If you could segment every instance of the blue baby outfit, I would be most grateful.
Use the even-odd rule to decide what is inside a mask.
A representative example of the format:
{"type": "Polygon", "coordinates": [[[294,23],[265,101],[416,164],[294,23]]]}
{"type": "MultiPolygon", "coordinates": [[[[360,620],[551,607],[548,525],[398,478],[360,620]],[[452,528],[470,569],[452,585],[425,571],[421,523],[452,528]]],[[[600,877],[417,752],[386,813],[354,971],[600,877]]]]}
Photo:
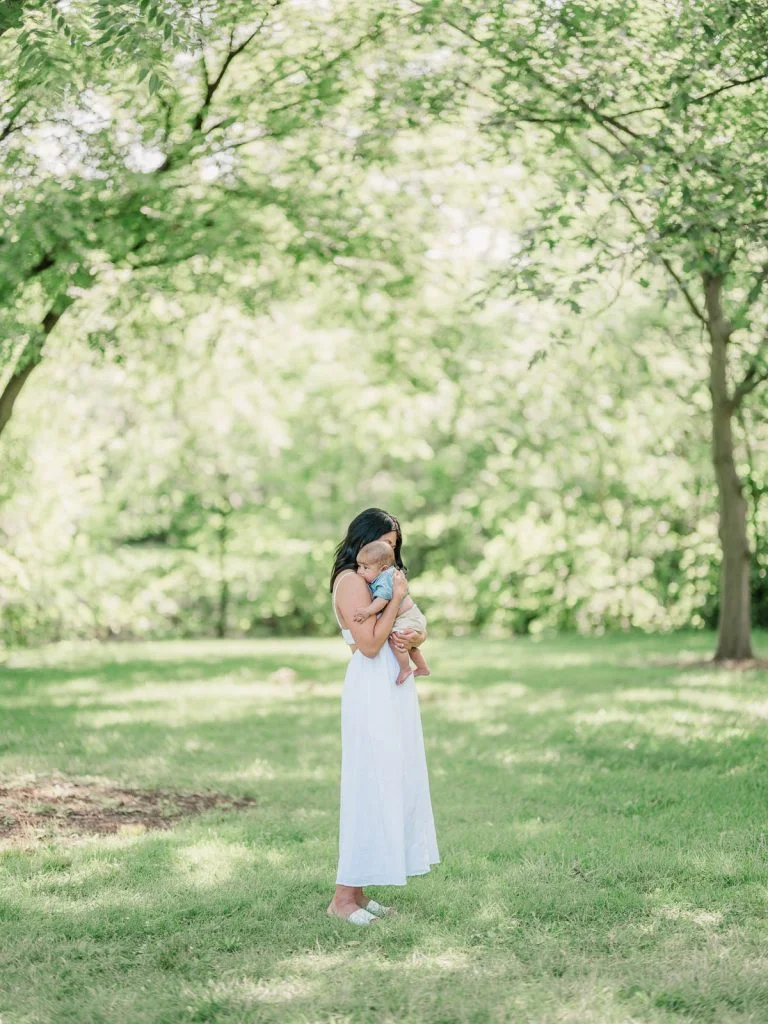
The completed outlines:
{"type": "Polygon", "coordinates": [[[391,566],[379,574],[369,585],[373,598],[382,598],[388,601],[392,599],[393,595],[393,575],[395,570],[395,566],[391,566]]]}

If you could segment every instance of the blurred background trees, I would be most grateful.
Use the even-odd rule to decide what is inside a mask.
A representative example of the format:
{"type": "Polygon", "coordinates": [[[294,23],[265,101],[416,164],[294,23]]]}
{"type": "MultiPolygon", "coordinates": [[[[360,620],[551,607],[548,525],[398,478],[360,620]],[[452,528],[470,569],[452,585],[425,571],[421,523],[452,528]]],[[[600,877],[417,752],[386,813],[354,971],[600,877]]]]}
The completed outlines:
{"type": "Polygon", "coordinates": [[[352,515],[371,503],[395,512],[404,524],[406,562],[432,627],[445,632],[713,628],[721,616],[719,510],[730,486],[730,515],[753,603],[727,596],[736,616],[720,654],[746,655],[750,621],[766,624],[764,331],[764,175],[758,162],[765,126],[763,12],[679,4],[677,21],[632,4],[471,5],[446,3],[102,2],[9,5],[0,28],[0,62],[7,74],[0,129],[4,200],[0,264],[0,639],[9,644],[69,638],[322,632],[331,625],[327,580],[332,551],[352,515]],[[712,469],[712,436],[725,423],[733,441],[727,481],[712,469]],[[710,305],[714,280],[728,323],[710,305]]]}
{"type": "MultiPolygon", "coordinates": [[[[463,86],[440,103],[440,113],[481,108],[480,130],[495,140],[500,151],[513,149],[527,127],[534,154],[547,154],[551,190],[537,212],[540,218],[503,276],[509,289],[553,294],[550,251],[568,238],[591,256],[565,276],[561,293],[577,312],[583,284],[621,260],[631,275],[650,286],[643,266],[662,267],[670,285],[681,293],[690,316],[704,328],[709,346],[708,385],[712,400],[711,433],[713,471],[717,485],[721,558],[718,660],[751,658],[750,559],[744,479],[736,467],[735,421],[747,396],[768,379],[765,285],[767,280],[765,140],[768,123],[765,82],[768,71],[768,8],[766,4],[627,3],[622,0],[594,3],[529,0],[516,4],[454,3],[449,0],[413,0],[417,36],[426,40],[425,53],[445,55],[429,79],[463,86]],[[615,228],[607,233],[587,213],[593,192],[609,200],[615,228]]],[[[402,91],[405,96],[414,77],[405,72],[402,91]]]]}

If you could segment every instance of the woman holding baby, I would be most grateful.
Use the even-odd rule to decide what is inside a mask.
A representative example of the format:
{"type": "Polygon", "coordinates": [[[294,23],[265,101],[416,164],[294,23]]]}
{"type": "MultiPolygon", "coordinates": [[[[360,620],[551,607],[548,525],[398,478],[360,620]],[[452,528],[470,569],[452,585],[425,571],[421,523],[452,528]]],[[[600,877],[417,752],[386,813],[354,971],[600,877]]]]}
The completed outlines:
{"type": "Polygon", "coordinates": [[[326,911],[357,925],[368,925],[394,910],[366,897],[364,885],[405,885],[408,876],[427,873],[440,860],[432,811],[418,697],[408,657],[414,660],[415,674],[430,674],[418,647],[426,638],[425,619],[410,597],[401,556],[402,534],[397,518],[372,507],[355,517],[337,550],[331,578],[333,608],[344,639],[353,651],[344,682],[341,706],[342,760],[341,764],[339,854],[336,891],[326,911]]]}

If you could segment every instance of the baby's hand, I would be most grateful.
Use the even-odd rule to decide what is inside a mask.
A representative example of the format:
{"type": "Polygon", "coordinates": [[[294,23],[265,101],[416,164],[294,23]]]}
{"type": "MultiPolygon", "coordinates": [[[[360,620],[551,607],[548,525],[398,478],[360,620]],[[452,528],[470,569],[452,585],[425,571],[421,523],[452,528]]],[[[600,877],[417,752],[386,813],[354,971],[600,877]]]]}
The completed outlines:
{"type": "Polygon", "coordinates": [[[359,609],[354,615],[354,621],[359,622],[364,622],[372,613],[365,609],[359,609]]]}
{"type": "Polygon", "coordinates": [[[408,582],[402,570],[396,569],[393,574],[392,580],[393,588],[393,599],[400,601],[408,594],[408,582]]]}

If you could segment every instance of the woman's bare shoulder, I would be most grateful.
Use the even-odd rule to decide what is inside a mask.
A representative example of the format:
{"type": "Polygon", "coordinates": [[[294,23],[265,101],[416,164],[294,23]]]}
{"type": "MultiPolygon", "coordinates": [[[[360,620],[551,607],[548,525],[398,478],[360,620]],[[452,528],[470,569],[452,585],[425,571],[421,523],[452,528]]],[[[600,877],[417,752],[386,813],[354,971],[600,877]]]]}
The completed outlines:
{"type": "Polygon", "coordinates": [[[341,595],[347,593],[351,594],[367,592],[368,588],[367,583],[355,571],[350,571],[337,579],[336,589],[337,597],[341,597],[341,595]],[[347,582],[351,580],[355,582],[347,582]]]}

